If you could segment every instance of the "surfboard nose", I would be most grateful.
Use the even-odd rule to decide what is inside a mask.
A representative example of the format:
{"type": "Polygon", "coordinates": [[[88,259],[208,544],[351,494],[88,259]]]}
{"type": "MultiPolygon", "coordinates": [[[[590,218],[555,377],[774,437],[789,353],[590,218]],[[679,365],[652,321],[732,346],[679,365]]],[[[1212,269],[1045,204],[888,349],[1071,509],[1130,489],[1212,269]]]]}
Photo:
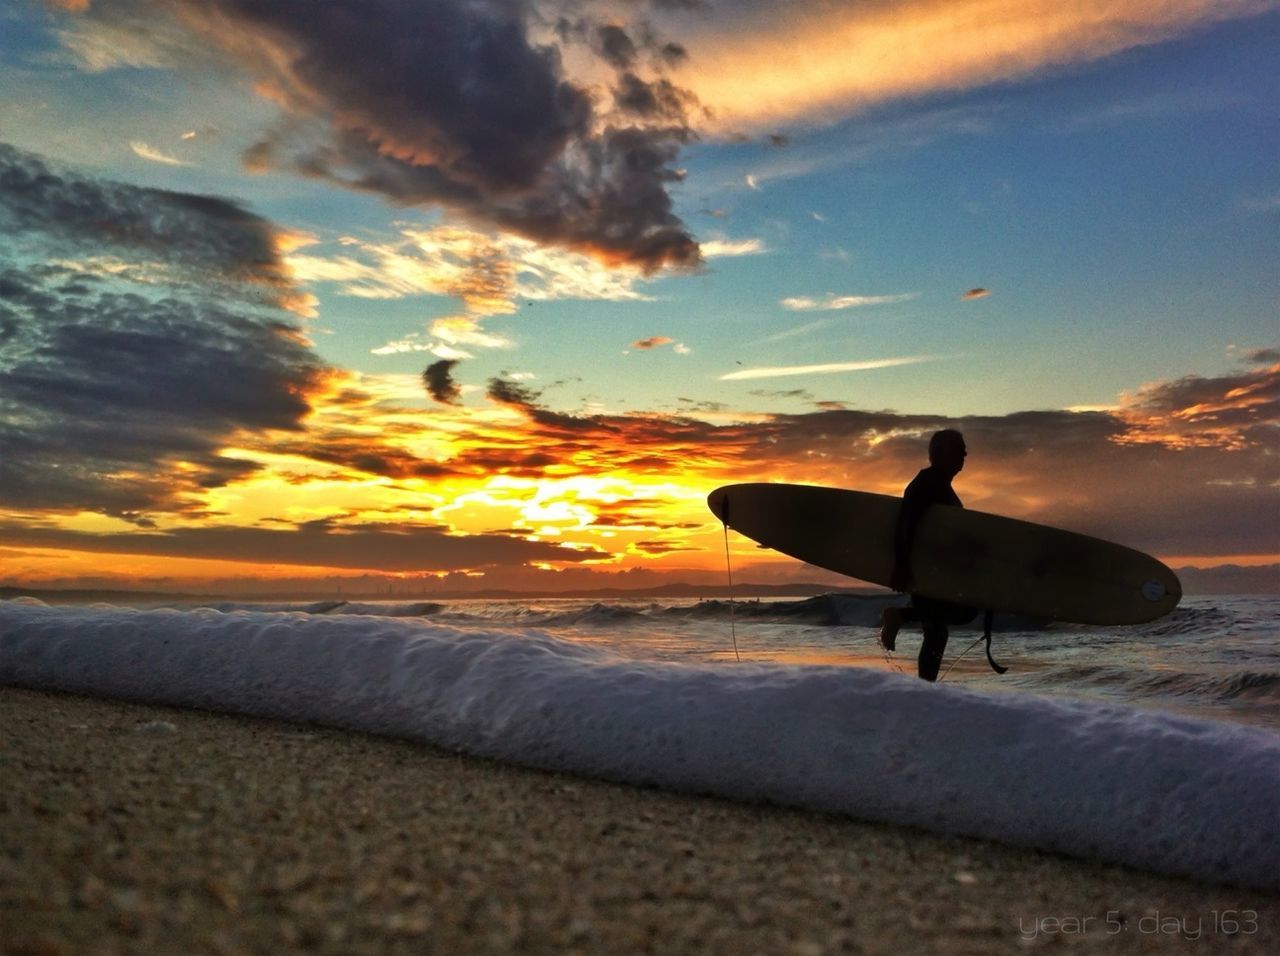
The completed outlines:
{"type": "Polygon", "coordinates": [[[718,519],[727,524],[729,507],[728,487],[721,487],[714,490],[708,495],[707,502],[709,509],[718,519]]]}

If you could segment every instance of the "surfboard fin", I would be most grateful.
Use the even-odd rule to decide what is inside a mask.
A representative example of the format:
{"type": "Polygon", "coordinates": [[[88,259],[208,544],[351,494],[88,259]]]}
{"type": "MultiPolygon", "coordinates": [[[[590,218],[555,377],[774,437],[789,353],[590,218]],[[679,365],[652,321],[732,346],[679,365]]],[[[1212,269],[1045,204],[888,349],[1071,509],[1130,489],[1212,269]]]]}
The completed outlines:
{"type": "Polygon", "coordinates": [[[1008,671],[1007,667],[1001,665],[993,659],[991,648],[993,618],[995,613],[991,609],[987,609],[984,613],[984,630],[983,637],[985,645],[986,656],[990,666],[997,674],[1003,675],[1008,671]]]}

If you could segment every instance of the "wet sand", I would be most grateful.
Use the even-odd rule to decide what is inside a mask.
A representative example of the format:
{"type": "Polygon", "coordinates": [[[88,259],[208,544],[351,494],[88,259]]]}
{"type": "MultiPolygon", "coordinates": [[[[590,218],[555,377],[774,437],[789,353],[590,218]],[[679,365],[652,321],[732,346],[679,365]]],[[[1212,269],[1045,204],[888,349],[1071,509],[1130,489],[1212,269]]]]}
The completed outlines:
{"type": "Polygon", "coordinates": [[[658,953],[662,954],[993,953],[1069,949],[1076,952],[1280,953],[1280,896],[1203,884],[1031,851],[810,813],[644,789],[514,768],[394,740],[262,720],[0,688],[0,953],[13,954],[212,953],[658,953]]]}

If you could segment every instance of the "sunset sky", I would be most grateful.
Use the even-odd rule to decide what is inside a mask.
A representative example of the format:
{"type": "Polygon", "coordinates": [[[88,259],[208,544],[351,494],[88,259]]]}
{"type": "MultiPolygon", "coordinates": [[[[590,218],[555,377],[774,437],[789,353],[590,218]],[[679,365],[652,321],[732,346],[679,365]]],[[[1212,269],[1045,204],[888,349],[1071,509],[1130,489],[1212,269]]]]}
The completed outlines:
{"type": "MultiPolygon", "coordinates": [[[[955,486],[967,506],[1096,534],[1152,552],[1174,566],[1275,563],[1280,545],[1280,3],[1267,0],[472,0],[16,0],[0,11],[0,585],[198,588],[350,577],[439,575],[442,584],[555,589],[720,580],[726,556],[705,495],[724,482],[780,480],[901,493],[935,428],[961,427],[971,455],[955,486]]],[[[755,581],[814,580],[815,571],[733,537],[735,573],[755,581]]]]}

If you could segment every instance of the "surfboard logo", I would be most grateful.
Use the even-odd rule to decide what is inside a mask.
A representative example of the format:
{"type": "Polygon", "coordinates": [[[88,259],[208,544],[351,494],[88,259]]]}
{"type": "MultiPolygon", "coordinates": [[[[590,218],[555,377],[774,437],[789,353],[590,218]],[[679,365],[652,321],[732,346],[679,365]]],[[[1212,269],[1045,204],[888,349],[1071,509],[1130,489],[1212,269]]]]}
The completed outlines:
{"type": "Polygon", "coordinates": [[[1141,592],[1144,598],[1149,601],[1154,602],[1162,600],[1168,592],[1166,588],[1161,582],[1153,580],[1148,580],[1142,585],[1141,592]]]}

